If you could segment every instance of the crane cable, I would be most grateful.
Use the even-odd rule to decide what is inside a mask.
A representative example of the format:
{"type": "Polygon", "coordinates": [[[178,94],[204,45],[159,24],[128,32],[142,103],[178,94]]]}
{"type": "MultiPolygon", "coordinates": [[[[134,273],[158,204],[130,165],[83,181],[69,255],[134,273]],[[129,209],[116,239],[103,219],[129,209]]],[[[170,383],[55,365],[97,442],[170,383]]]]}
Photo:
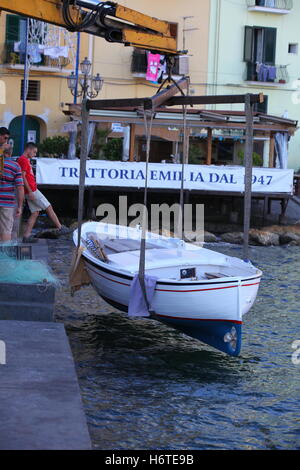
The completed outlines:
{"type": "Polygon", "coordinates": [[[62,10],[63,18],[69,30],[73,31],[82,31],[92,26],[96,23],[97,18],[100,18],[101,22],[103,23],[106,14],[108,14],[108,7],[112,8],[116,5],[112,2],[100,2],[93,7],[89,13],[86,13],[81,22],[77,23],[72,17],[70,11],[70,7],[72,0],[63,0],[63,5],[62,10]]]}

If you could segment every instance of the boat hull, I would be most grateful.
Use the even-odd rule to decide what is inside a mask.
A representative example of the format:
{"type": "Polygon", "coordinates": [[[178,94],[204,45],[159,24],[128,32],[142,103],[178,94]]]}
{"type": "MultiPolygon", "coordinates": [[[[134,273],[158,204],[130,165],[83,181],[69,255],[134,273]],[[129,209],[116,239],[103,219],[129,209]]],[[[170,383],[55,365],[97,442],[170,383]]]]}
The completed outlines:
{"type": "MultiPolygon", "coordinates": [[[[260,277],[247,277],[240,280],[217,280],[208,282],[188,283],[157,282],[152,303],[153,310],[160,315],[174,317],[182,318],[183,314],[189,318],[197,320],[209,320],[242,321],[243,315],[247,313],[254,303],[260,283],[260,277]]],[[[87,270],[94,286],[99,295],[122,305],[128,306],[130,297],[130,290],[133,277],[98,265],[89,260],[85,260],[87,270]]]]}
{"type": "MultiPolygon", "coordinates": [[[[156,287],[152,305],[154,313],[151,317],[209,345],[231,356],[236,356],[240,354],[242,339],[242,317],[251,307],[255,300],[260,281],[257,277],[233,281],[203,283],[182,285],[158,282],[156,287]]],[[[86,267],[96,291],[107,303],[124,312],[128,311],[131,284],[133,277],[124,275],[96,265],[86,259],[86,267]]]]}
{"type": "MultiPolygon", "coordinates": [[[[151,304],[151,317],[232,356],[236,356],[240,353],[241,345],[243,316],[249,311],[256,299],[262,273],[250,263],[190,244],[183,245],[166,237],[156,235],[151,242],[156,243],[146,253],[146,275],[154,276],[157,280],[151,304]],[[187,278],[181,276],[182,272],[195,273],[187,278]]],[[[108,261],[97,259],[88,249],[83,252],[84,263],[95,290],[109,304],[126,313],[133,294],[131,290],[132,282],[138,271],[139,250],[134,248],[128,251],[108,254],[108,261]]],[[[138,240],[141,234],[137,229],[93,223],[88,223],[83,225],[83,233],[88,238],[88,232],[97,233],[100,239],[105,241],[108,236],[107,247],[116,248],[118,243],[120,247],[123,240],[138,240]],[[119,241],[113,247],[109,237],[119,241]]],[[[77,238],[74,232],[74,243],[77,238]]]]}
{"type": "MultiPolygon", "coordinates": [[[[151,318],[161,322],[180,331],[185,334],[213,347],[231,356],[237,356],[240,354],[242,341],[242,322],[234,321],[212,320],[183,318],[173,317],[155,314],[151,314],[151,318]]],[[[128,307],[110,299],[102,295],[102,297],[107,303],[121,311],[128,312],[128,307]]]]}

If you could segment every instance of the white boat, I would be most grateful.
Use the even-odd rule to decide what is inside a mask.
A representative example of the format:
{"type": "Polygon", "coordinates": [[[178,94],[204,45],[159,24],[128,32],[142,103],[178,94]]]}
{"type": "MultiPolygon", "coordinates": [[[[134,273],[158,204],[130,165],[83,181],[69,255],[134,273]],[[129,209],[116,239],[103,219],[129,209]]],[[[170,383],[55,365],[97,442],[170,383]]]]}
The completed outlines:
{"type": "MultiPolygon", "coordinates": [[[[170,325],[230,355],[236,356],[240,353],[243,317],[250,309],[255,301],[260,283],[262,272],[250,263],[237,258],[228,256],[179,239],[171,238],[146,231],[145,275],[157,278],[151,305],[151,317],[170,325]]],[[[130,301],[132,281],[139,271],[141,229],[95,222],[88,222],[82,225],[81,239],[84,247],[83,257],[85,265],[93,285],[99,295],[107,302],[121,311],[127,311],[130,301]]],[[[74,244],[77,244],[77,230],[73,235],[74,244]]]]}

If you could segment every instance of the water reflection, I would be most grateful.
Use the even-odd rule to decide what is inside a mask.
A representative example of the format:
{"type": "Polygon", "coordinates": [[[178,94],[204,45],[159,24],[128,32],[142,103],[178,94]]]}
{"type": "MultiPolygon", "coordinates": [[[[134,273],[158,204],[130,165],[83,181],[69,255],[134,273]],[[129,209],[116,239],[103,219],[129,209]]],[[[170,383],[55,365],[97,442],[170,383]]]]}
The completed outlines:
{"type": "MultiPolygon", "coordinates": [[[[154,320],[129,319],[126,315],[115,311],[101,300],[89,286],[70,298],[66,280],[70,246],[69,242],[51,241],[52,267],[62,281],[63,287],[57,292],[56,319],[65,323],[72,348],[94,448],[113,449],[300,449],[299,399],[300,393],[300,366],[292,365],[293,341],[300,338],[300,300],[299,283],[300,264],[298,247],[254,247],[250,249],[251,259],[264,273],[257,301],[245,320],[243,328],[243,342],[241,356],[237,358],[227,356],[154,320]]],[[[241,256],[241,247],[214,245],[213,249],[234,256],[241,256]]]]}

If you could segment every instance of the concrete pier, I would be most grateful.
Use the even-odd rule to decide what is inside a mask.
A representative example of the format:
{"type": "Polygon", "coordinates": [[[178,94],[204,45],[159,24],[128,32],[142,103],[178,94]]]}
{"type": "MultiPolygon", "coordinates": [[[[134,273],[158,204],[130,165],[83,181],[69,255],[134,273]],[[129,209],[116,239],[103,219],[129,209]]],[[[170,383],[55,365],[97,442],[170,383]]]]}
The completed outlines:
{"type": "Polygon", "coordinates": [[[91,444],[72,355],[63,324],[54,323],[23,321],[11,321],[1,320],[0,325],[0,342],[2,346],[0,361],[0,450],[82,450],[91,448],[91,444]]]}
{"type": "MultiPolygon", "coordinates": [[[[44,282],[42,278],[39,283],[26,284],[16,283],[0,283],[0,320],[33,321],[41,321],[48,322],[53,321],[55,294],[55,286],[44,282]]],[[[12,257],[14,259],[36,260],[48,264],[49,257],[47,240],[37,240],[37,243],[27,244],[20,243],[11,245],[7,244],[0,247],[0,250],[12,257]]]]}

